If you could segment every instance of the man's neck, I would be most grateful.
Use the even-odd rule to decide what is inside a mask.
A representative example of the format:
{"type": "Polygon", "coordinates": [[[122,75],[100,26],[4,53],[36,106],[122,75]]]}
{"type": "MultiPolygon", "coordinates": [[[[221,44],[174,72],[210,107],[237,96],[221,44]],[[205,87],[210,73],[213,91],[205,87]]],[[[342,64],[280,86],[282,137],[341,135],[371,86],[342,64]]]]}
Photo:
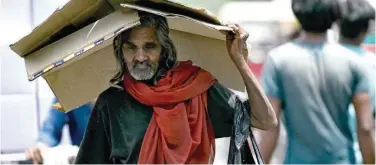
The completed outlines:
{"type": "Polygon", "coordinates": [[[346,44],[354,46],[360,46],[362,42],[357,39],[348,39],[341,37],[340,36],[339,42],[343,44],[346,44]]]}
{"type": "Polygon", "coordinates": [[[302,31],[300,35],[297,39],[299,41],[313,43],[322,43],[327,41],[327,34],[326,32],[322,33],[316,33],[304,31],[302,31]]]}

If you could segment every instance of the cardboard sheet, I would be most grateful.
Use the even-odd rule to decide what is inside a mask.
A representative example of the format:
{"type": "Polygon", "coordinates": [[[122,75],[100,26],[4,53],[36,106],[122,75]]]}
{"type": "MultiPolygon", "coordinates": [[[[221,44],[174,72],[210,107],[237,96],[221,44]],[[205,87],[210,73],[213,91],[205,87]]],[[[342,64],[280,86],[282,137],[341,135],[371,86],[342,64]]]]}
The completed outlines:
{"type": "MultiPolygon", "coordinates": [[[[72,33],[33,52],[30,50],[34,49],[21,41],[14,46],[26,48],[24,52],[32,52],[24,57],[27,69],[29,80],[33,80],[39,76],[43,76],[59,100],[63,110],[67,112],[75,108],[92,100],[109,87],[109,81],[115,73],[116,69],[116,64],[112,45],[113,39],[117,34],[126,29],[139,25],[139,18],[136,12],[141,10],[164,16],[166,17],[170,28],[170,35],[176,47],[178,60],[191,60],[197,65],[209,71],[226,87],[240,91],[244,91],[245,87],[240,75],[237,69],[231,60],[226,50],[225,35],[220,32],[220,30],[231,30],[219,24],[205,22],[185,15],[170,13],[159,10],[137,5],[130,3],[117,4],[122,8],[72,33]]],[[[32,33],[28,36],[36,35],[32,33]]],[[[25,40],[29,40],[27,35],[25,40]]]]}

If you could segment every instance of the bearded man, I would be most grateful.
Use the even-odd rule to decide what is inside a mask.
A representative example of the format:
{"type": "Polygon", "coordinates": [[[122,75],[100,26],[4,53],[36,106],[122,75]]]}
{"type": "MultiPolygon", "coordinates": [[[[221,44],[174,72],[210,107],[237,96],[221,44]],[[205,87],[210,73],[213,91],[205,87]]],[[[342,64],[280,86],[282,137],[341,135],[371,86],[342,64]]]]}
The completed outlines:
{"type": "Polygon", "coordinates": [[[277,121],[273,109],[259,86],[255,83],[256,79],[249,68],[243,56],[245,49],[244,45],[248,35],[244,30],[237,25],[228,25],[234,32],[227,34],[227,47],[229,55],[241,74],[247,89],[249,101],[241,102],[232,91],[222,85],[208,72],[198,67],[193,65],[191,61],[177,61],[177,54],[173,43],[169,36],[169,29],[166,19],[160,16],[139,12],[141,25],[120,33],[114,40],[114,51],[118,66],[118,72],[110,82],[114,86],[101,93],[92,112],[87,129],[76,160],[76,164],[109,164],[113,163],[136,164],[203,164],[212,163],[214,159],[215,138],[227,137],[231,136],[234,123],[234,114],[235,110],[247,111],[252,120],[250,125],[260,129],[267,129],[275,127],[277,121]]]}

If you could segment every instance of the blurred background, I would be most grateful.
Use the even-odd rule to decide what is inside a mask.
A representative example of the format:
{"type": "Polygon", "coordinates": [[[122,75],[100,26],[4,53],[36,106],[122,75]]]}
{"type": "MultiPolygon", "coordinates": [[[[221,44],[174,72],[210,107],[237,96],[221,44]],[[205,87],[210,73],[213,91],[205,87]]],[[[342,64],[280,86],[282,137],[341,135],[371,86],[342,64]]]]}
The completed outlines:
{"type": "MultiPolygon", "coordinates": [[[[1,103],[1,128],[0,126],[1,139],[0,143],[1,149],[1,154],[19,153],[23,153],[26,148],[34,145],[37,137],[38,130],[50,107],[54,96],[47,84],[42,78],[32,82],[28,82],[25,66],[23,61],[20,57],[10,50],[9,45],[15,42],[30,32],[36,26],[42,22],[60,6],[65,4],[68,0],[56,0],[52,1],[46,0],[0,0],[0,20],[1,24],[0,31],[0,50],[1,74],[0,78],[1,84],[1,95],[0,99],[1,103]]],[[[69,143],[66,130],[63,137],[64,143],[69,143]]]]}
{"type": "MultiPolygon", "coordinates": [[[[28,81],[23,59],[10,50],[9,45],[30,32],[36,26],[42,22],[59,7],[64,5],[68,0],[0,0],[0,74],[1,94],[0,99],[1,107],[0,122],[0,150],[3,159],[6,155],[21,154],[29,147],[34,145],[38,134],[38,131],[52,103],[53,94],[44,80],[40,78],[32,82],[28,81]]],[[[295,19],[291,10],[291,0],[178,0],[175,1],[205,8],[215,14],[225,23],[238,23],[243,26],[250,34],[248,42],[252,47],[249,58],[249,65],[255,74],[259,77],[262,65],[269,50],[294,38],[299,33],[299,26],[295,19]]],[[[219,139],[217,142],[217,149],[216,164],[223,164],[227,163],[228,139],[219,139]]],[[[282,128],[280,141],[272,163],[282,163],[285,143],[285,132],[282,128]]],[[[364,46],[375,53],[375,33],[372,33],[365,41],[364,46]]],[[[67,128],[64,128],[63,139],[61,144],[70,144],[67,128]]],[[[335,26],[329,36],[334,43],[337,39],[335,26]]],[[[369,0],[375,6],[375,0],[369,0]]]]}

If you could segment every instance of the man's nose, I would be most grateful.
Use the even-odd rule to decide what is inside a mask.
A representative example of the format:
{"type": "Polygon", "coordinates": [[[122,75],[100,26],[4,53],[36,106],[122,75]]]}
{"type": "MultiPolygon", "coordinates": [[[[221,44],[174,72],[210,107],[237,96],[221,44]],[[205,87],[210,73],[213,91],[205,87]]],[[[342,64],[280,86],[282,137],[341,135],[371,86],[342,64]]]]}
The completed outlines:
{"type": "Polygon", "coordinates": [[[144,51],[141,49],[140,48],[137,52],[136,57],[135,57],[137,61],[142,62],[147,60],[148,58],[144,51]]]}

